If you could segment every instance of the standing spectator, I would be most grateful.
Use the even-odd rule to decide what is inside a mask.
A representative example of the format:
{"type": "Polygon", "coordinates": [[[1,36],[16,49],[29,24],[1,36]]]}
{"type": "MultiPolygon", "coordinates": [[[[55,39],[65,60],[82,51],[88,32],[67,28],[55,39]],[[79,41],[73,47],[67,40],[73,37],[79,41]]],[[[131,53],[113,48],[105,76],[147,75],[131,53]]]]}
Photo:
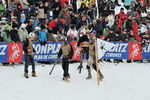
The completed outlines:
{"type": "Polygon", "coordinates": [[[20,0],[22,4],[23,10],[26,18],[28,18],[28,12],[29,4],[27,0],[20,0]]]}
{"type": "Polygon", "coordinates": [[[35,77],[36,77],[35,66],[34,60],[32,55],[34,55],[32,54],[36,52],[32,45],[32,40],[34,39],[35,35],[34,33],[30,33],[28,39],[27,37],[24,43],[23,48],[23,49],[25,53],[25,63],[24,72],[24,76],[25,78],[29,78],[28,73],[28,69],[30,62],[32,66],[32,76],[35,77]]]}
{"type": "Polygon", "coordinates": [[[127,18],[125,22],[124,20],[124,23],[123,28],[126,28],[129,33],[131,29],[132,31],[132,16],[130,15],[129,14],[128,19],[127,18]]]}
{"type": "Polygon", "coordinates": [[[28,34],[32,32],[33,32],[33,22],[34,21],[30,20],[29,19],[28,24],[26,27],[27,32],[28,30],[28,34]]]}
{"type": "Polygon", "coordinates": [[[123,30],[121,29],[123,29],[123,24],[124,22],[127,18],[127,16],[124,12],[124,8],[121,8],[119,15],[119,21],[118,25],[119,29],[123,30]]]}
{"type": "Polygon", "coordinates": [[[114,17],[114,12],[110,12],[112,13],[105,19],[108,23],[107,25],[110,27],[112,27],[112,25],[113,25],[115,20],[114,17]]]}
{"type": "Polygon", "coordinates": [[[61,20],[59,19],[64,19],[66,23],[66,26],[68,26],[70,22],[70,14],[68,10],[68,7],[64,7],[59,14],[58,19],[61,20]]]}
{"type": "Polygon", "coordinates": [[[54,3],[53,3],[51,8],[53,12],[53,19],[58,18],[58,16],[61,10],[61,5],[59,0],[55,0],[54,3]]]}
{"type": "Polygon", "coordinates": [[[39,3],[38,13],[37,17],[39,21],[39,22],[38,26],[39,24],[40,26],[43,21],[45,17],[44,10],[44,6],[42,2],[39,3]]]}
{"type": "Polygon", "coordinates": [[[104,35],[103,34],[103,30],[105,26],[105,21],[104,23],[103,18],[104,17],[100,16],[99,17],[97,20],[97,24],[99,27],[97,33],[97,37],[104,35]]]}

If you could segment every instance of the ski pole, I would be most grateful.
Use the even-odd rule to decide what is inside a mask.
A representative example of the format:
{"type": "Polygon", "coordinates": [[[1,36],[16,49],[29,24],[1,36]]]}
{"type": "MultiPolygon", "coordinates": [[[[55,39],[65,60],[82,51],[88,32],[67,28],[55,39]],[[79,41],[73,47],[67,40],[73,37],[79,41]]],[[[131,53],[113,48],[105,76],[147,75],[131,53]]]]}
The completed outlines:
{"type": "Polygon", "coordinates": [[[56,65],[58,59],[57,59],[54,64],[49,74],[50,75],[51,75],[56,65]]]}

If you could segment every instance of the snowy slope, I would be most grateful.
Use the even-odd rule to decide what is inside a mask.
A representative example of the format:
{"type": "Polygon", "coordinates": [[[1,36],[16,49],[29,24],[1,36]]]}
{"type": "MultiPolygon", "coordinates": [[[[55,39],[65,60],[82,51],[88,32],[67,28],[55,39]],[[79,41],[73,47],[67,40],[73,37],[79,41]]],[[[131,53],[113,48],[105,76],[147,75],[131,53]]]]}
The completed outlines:
{"type": "MultiPolygon", "coordinates": [[[[105,76],[103,81],[101,82],[99,86],[96,83],[96,75],[94,69],[92,72],[93,76],[91,80],[85,80],[87,72],[84,66],[81,74],[79,74],[77,69],[76,68],[78,67],[79,63],[73,63],[75,64],[70,64],[70,68],[71,82],[69,83],[64,82],[61,80],[62,76],[62,70],[61,65],[57,65],[50,77],[48,74],[51,69],[52,65],[45,65],[45,67],[41,67],[43,66],[39,64],[36,65],[36,69],[38,76],[37,78],[31,77],[27,79],[23,77],[23,65],[16,65],[15,68],[11,67],[5,67],[1,65],[0,66],[0,100],[150,100],[150,64],[138,64],[134,63],[130,64],[119,64],[117,65],[109,63],[103,63],[101,67],[101,70],[105,76]]],[[[31,68],[29,68],[29,69],[31,73],[31,68]]]]}

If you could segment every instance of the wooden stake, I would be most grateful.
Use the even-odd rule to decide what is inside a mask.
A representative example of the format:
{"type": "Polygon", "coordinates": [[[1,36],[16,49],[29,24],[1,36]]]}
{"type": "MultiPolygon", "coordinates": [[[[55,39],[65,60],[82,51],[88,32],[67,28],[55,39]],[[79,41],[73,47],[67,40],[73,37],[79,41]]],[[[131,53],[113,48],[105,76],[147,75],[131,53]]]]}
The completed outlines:
{"type": "Polygon", "coordinates": [[[95,41],[95,55],[96,59],[95,57],[96,62],[96,66],[97,78],[97,83],[99,86],[100,79],[100,75],[99,74],[101,73],[98,72],[99,70],[98,57],[98,52],[97,41],[96,37],[94,37],[95,41]]]}

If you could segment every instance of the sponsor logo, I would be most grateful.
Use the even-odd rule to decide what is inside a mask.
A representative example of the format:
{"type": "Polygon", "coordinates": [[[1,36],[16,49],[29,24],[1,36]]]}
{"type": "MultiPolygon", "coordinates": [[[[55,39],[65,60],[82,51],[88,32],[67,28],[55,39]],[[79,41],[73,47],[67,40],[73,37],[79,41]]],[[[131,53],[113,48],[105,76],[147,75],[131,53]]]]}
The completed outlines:
{"type": "Polygon", "coordinates": [[[20,55],[18,54],[20,54],[20,50],[17,44],[13,44],[11,48],[12,50],[12,52],[9,57],[9,61],[14,61],[16,58],[17,60],[20,55]]]}
{"type": "Polygon", "coordinates": [[[0,45],[0,55],[5,55],[7,47],[7,45],[0,45]]]}
{"type": "Polygon", "coordinates": [[[138,45],[136,44],[134,44],[130,47],[132,47],[132,52],[130,53],[130,57],[133,58],[134,58],[139,55],[140,49],[138,45]]]}
{"type": "Polygon", "coordinates": [[[128,44],[126,43],[116,43],[115,45],[117,46],[115,46],[110,50],[108,51],[111,52],[127,52],[127,48],[128,44]]]}

